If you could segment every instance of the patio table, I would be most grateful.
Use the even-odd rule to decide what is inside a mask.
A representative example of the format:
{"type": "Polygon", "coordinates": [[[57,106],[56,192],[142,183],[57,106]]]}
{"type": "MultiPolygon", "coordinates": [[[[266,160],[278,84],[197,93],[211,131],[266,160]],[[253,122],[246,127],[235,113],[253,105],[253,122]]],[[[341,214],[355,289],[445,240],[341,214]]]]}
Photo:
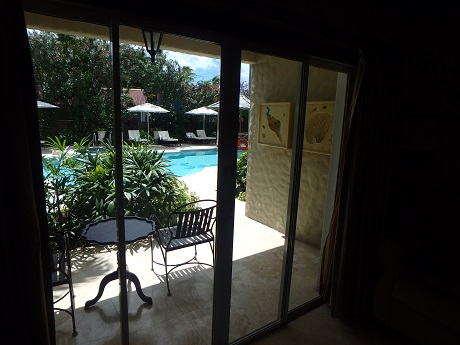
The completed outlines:
{"type": "MultiPolygon", "coordinates": [[[[116,244],[118,243],[117,235],[116,218],[113,217],[88,224],[82,232],[82,236],[89,242],[103,245],[116,244]]],[[[148,237],[153,234],[155,227],[154,222],[148,219],[134,216],[125,216],[125,243],[129,244],[148,237]]],[[[105,286],[111,281],[118,279],[119,275],[119,270],[117,267],[117,270],[106,275],[101,281],[98,292],[95,298],[87,301],[84,308],[88,308],[96,303],[102,296],[105,286]]],[[[138,277],[133,273],[126,271],[126,276],[128,280],[134,283],[137,293],[142,300],[147,303],[152,304],[152,298],[145,295],[142,290],[138,277]]]]}

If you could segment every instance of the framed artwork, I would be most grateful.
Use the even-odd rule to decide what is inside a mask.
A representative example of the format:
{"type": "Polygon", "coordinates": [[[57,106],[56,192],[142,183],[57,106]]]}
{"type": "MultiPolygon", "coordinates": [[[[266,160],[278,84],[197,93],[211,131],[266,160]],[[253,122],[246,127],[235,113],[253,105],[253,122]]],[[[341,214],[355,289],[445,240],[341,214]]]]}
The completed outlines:
{"type": "Polygon", "coordinates": [[[291,149],[292,141],[292,127],[293,109],[294,107],[292,102],[277,102],[275,103],[260,103],[259,108],[259,122],[258,143],[261,144],[291,149]]]}
{"type": "Polygon", "coordinates": [[[331,101],[329,102],[307,102],[305,133],[303,149],[310,152],[326,154],[330,154],[332,141],[332,133],[335,109],[335,101],[331,101]]]}

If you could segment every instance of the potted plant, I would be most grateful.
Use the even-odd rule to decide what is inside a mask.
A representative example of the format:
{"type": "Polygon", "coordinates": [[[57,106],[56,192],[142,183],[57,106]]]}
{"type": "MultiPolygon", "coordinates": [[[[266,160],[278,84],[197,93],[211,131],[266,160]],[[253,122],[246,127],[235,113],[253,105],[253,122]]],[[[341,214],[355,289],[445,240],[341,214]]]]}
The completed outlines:
{"type": "Polygon", "coordinates": [[[105,136],[106,130],[102,128],[98,128],[96,131],[98,136],[98,141],[101,142],[104,140],[105,136]]]}
{"type": "Polygon", "coordinates": [[[108,128],[112,127],[111,126],[111,119],[110,115],[105,113],[101,113],[98,118],[95,131],[97,133],[98,141],[98,142],[102,142],[105,138],[106,133],[108,128]]]}

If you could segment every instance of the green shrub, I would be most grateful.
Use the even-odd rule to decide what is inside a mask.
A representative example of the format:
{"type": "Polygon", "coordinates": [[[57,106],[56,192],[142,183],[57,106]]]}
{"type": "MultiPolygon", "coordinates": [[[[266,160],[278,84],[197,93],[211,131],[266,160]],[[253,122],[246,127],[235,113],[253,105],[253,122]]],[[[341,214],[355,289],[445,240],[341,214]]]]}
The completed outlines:
{"type": "Polygon", "coordinates": [[[148,139],[152,140],[154,138],[152,137],[154,136],[150,135],[149,134],[147,131],[143,130],[139,130],[140,136],[143,139],[148,139]]]}
{"type": "Polygon", "coordinates": [[[240,154],[237,161],[236,184],[236,188],[235,195],[239,201],[240,200],[245,201],[246,199],[246,186],[247,164],[248,154],[247,151],[240,154]]]}
{"type": "MultiPolygon", "coordinates": [[[[76,145],[77,149],[73,151],[57,138],[47,143],[60,153],[54,158],[43,158],[43,165],[46,172],[44,176],[45,190],[47,199],[46,204],[50,229],[57,231],[70,231],[73,241],[78,241],[82,230],[88,223],[109,217],[116,217],[115,154],[113,147],[106,143],[105,151],[93,153],[89,152],[89,146],[81,142],[76,145]]],[[[150,218],[154,213],[161,222],[165,222],[167,215],[178,206],[198,199],[195,193],[190,193],[186,185],[182,182],[168,169],[169,165],[168,160],[163,157],[162,152],[149,149],[144,145],[129,144],[125,143],[122,154],[123,168],[123,190],[124,200],[123,208],[126,215],[150,218]]]]}

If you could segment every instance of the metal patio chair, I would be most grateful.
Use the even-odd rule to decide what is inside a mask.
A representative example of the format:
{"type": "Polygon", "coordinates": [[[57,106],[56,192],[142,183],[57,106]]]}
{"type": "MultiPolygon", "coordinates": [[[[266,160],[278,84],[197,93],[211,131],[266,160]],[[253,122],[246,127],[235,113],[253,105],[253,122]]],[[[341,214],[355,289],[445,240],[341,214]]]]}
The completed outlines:
{"type": "Polygon", "coordinates": [[[153,263],[161,265],[165,267],[166,280],[168,292],[168,296],[171,296],[169,281],[169,275],[171,271],[183,265],[190,264],[199,264],[214,267],[214,237],[213,230],[216,218],[215,214],[217,203],[215,200],[205,199],[185,204],[174,210],[168,217],[168,222],[166,226],[162,226],[156,217],[153,217],[157,226],[153,236],[161,249],[164,263],[159,263],[153,260],[153,241],[151,237],[151,250],[152,270],[154,272],[153,263]],[[194,255],[191,259],[184,262],[176,264],[169,264],[167,258],[169,252],[189,247],[195,246],[194,255]],[[198,261],[197,256],[197,245],[209,242],[213,257],[213,264],[198,261]]]}
{"type": "Polygon", "coordinates": [[[70,301],[70,306],[67,308],[63,308],[54,306],[54,310],[65,312],[72,317],[73,335],[77,335],[75,319],[75,296],[73,286],[71,267],[71,255],[69,239],[67,232],[63,235],[50,231],[51,258],[52,270],[52,283],[53,289],[58,286],[67,285],[66,291],[59,290],[53,294],[53,304],[55,305],[66,297],[68,296],[70,301]]]}

